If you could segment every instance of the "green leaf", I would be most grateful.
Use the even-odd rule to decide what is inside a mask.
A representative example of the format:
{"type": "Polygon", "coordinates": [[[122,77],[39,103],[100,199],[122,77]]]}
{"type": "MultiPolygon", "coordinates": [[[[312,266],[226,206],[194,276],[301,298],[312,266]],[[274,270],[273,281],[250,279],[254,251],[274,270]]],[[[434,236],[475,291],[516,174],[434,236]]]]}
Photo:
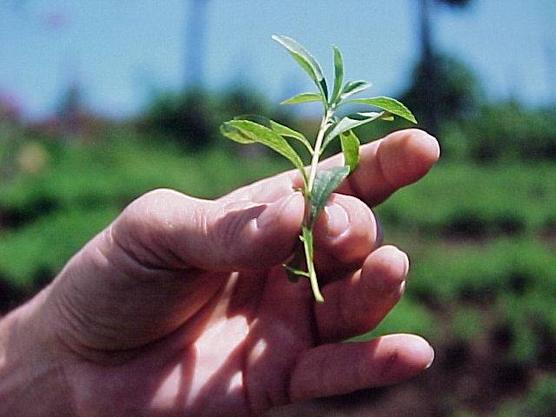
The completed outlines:
{"type": "Polygon", "coordinates": [[[376,107],[385,110],[393,115],[398,116],[413,123],[418,123],[411,111],[403,104],[397,100],[392,98],[383,96],[369,98],[353,99],[348,102],[355,103],[364,104],[376,107]]]}
{"type": "Polygon", "coordinates": [[[394,121],[394,116],[391,114],[387,112],[385,112],[383,116],[382,115],[381,120],[388,121],[394,121]]]}
{"type": "Polygon", "coordinates": [[[365,113],[356,114],[362,118],[357,119],[349,116],[342,118],[330,131],[326,136],[324,140],[321,152],[325,149],[332,140],[343,133],[378,119],[383,116],[384,112],[376,113],[378,112],[369,112],[365,113]]]}
{"type": "Polygon", "coordinates": [[[285,157],[293,163],[293,165],[305,174],[303,162],[296,152],[282,136],[270,129],[257,123],[247,120],[232,120],[222,124],[220,130],[223,135],[228,138],[242,144],[259,143],[268,147],[285,157]]]}
{"type": "Polygon", "coordinates": [[[352,173],[356,168],[359,162],[359,151],[360,143],[359,139],[355,133],[351,130],[340,134],[341,146],[344,157],[344,164],[349,167],[349,172],[352,173]]]}
{"type": "Polygon", "coordinates": [[[309,92],[307,93],[301,93],[281,102],[280,104],[284,104],[288,105],[292,104],[296,104],[312,102],[319,102],[323,100],[323,96],[319,93],[315,93],[309,92]]]}
{"type": "Polygon", "coordinates": [[[292,275],[296,278],[292,279],[292,281],[296,282],[298,280],[294,279],[297,278],[301,276],[304,277],[309,277],[309,273],[300,269],[295,268],[288,265],[284,265],[284,267],[288,273],[289,277],[294,278],[290,275],[292,275]]]}
{"type": "Polygon", "coordinates": [[[308,272],[298,269],[292,267],[284,264],[283,266],[286,271],[287,275],[289,281],[294,283],[298,282],[300,277],[310,278],[310,274],[308,272]]]}
{"type": "Polygon", "coordinates": [[[302,143],[306,147],[310,154],[314,153],[313,152],[312,146],[305,136],[302,133],[288,127],[270,119],[264,116],[258,115],[244,115],[234,118],[234,120],[242,120],[240,119],[251,121],[268,128],[275,132],[283,137],[287,137],[292,138],[302,143]]]}
{"type": "Polygon", "coordinates": [[[322,70],[319,64],[316,60],[303,46],[293,39],[286,36],[274,35],[271,37],[277,42],[287,49],[290,54],[294,59],[309,76],[317,86],[321,92],[325,102],[328,100],[328,90],[322,70]]]}
{"type": "Polygon", "coordinates": [[[335,103],[339,98],[342,87],[344,72],[343,58],[339,49],[333,46],[334,60],[334,72],[335,74],[333,91],[331,99],[331,103],[335,103]]]}
{"type": "Polygon", "coordinates": [[[330,195],[346,177],[349,173],[350,169],[346,166],[336,167],[330,169],[317,171],[317,172],[311,193],[310,204],[311,202],[310,213],[310,224],[313,224],[321,210],[323,209],[330,195]]]}
{"type": "Polygon", "coordinates": [[[352,96],[368,89],[373,85],[366,81],[360,80],[358,81],[350,81],[346,83],[342,90],[340,94],[340,100],[342,101],[352,96]]]}

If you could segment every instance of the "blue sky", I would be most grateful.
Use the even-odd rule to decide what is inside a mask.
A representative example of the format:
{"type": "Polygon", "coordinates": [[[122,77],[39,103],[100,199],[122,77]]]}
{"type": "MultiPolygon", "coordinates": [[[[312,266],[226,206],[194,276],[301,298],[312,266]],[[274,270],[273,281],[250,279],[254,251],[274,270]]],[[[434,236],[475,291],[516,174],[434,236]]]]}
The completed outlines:
{"type": "MultiPolygon", "coordinates": [[[[41,117],[53,111],[63,89],[76,80],[85,90],[87,106],[98,112],[122,118],[140,110],[154,91],[164,89],[178,89],[183,85],[185,68],[185,28],[188,12],[188,0],[0,0],[0,94],[14,96],[29,117],[41,117]]],[[[273,33],[288,34],[305,44],[329,70],[331,58],[330,45],[335,44],[343,50],[348,78],[372,80],[375,94],[398,94],[406,85],[411,67],[418,54],[416,0],[210,0],[208,6],[208,28],[205,46],[205,85],[214,91],[242,81],[275,101],[290,93],[310,88],[303,75],[284,52],[269,39],[273,33]]],[[[475,0],[468,11],[454,12],[439,7],[436,12],[436,41],[443,49],[456,55],[476,71],[489,97],[495,99],[514,97],[530,105],[541,105],[556,99],[556,3],[552,0],[475,0]]]]}

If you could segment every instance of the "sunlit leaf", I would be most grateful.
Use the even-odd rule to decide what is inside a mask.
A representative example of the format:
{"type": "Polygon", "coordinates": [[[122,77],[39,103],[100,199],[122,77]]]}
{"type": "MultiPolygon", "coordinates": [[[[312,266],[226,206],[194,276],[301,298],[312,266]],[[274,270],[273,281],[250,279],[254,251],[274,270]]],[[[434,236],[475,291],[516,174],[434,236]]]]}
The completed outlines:
{"type": "Polygon", "coordinates": [[[260,143],[272,149],[292,162],[295,167],[304,173],[304,168],[302,160],[296,152],[286,140],[280,135],[269,128],[249,120],[232,120],[222,124],[220,128],[221,133],[226,137],[239,143],[245,144],[254,143],[260,143]]]}
{"type": "Polygon", "coordinates": [[[383,116],[383,112],[368,112],[366,113],[359,113],[356,115],[361,117],[359,118],[355,118],[352,116],[345,117],[340,120],[332,129],[326,136],[324,140],[321,152],[325,149],[332,140],[343,133],[378,119],[383,116]]]}
{"type": "Polygon", "coordinates": [[[352,173],[356,168],[359,162],[359,151],[360,143],[359,139],[355,133],[351,129],[350,131],[345,132],[340,135],[341,146],[344,157],[344,164],[349,167],[349,172],[352,173]]]}
{"type": "Polygon", "coordinates": [[[360,81],[350,81],[346,83],[342,90],[340,94],[340,100],[345,100],[350,97],[366,90],[370,88],[372,84],[366,81],[358,80],[360,81]]]}
{"type": "Polygon", "coordinates": [[[281,102],[280,104],[288,104],[286,105],[314,102],[321,102],[323,99],[322,94],[309,92],[307,93],[301,93],[281,102]]]}
{"type": "Polygon", "coordinates": [[[295,130],[270,119],[264,116],[258,115],[241,115],[233,119],[236,120],[246,120],[251,121],[268,128],[280,135],[284,137],[292,138],[298,141],[304,145],[311,154],[314,152],[310,143],[307,139],[302,133],[295,130]]]}
{"type": "Polygon", "coordinates": [[[411,111],[403,104],[397,100],[392,98],[383,96],[368,98],[353,99],[348,102],[352,103],[365,104],[379,108],[385,110],[393,115],[398,116],[413,123],[418,123],[411,111]]]}
{"type": "Polygon", "coordinates": [[[309,76],[317,86],[321,92],[326,102],[328,98],[328,90],[322,70],[319,64],[316,60],[303,46],[293,39],[286,36],[274,35],[271,37],[277,42],[287,49],[290,54],[294,59],[309,76]]]}
{"type": "Polygon", "coordinates": [[[335,74],[333,91],[331,99],[331,103],[335,103],[337,100],[341,92],[344,75],[344,70],[343,59],[341,53],[339,49],[333,46],[334,58],[334,74],[335,74]]]}
{"type": "Polygon", "coordinates": [[[392,121],[394,120],[394,116],[391,114],[387,112],[385,112],[385,113],[381,118],[381,120],[388,121],[392,121]]]}
{"type": "Polygon", "coordinates": [[[346,166],[341,167],[336,167],[329,169],[316,171],[317,172],[311,193],[310,203],[311,201],[310,214],[310,224],[314,223],[319,213],[324,207],[330,195],[346,177],[349,173],[350,169],[346,166]]]}

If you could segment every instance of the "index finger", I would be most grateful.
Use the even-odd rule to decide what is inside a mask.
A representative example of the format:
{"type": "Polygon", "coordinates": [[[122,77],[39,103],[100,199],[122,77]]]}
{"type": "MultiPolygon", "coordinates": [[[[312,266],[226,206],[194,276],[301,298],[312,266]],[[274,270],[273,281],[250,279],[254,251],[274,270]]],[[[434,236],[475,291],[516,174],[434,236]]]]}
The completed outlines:
{"type": "MultiPolygon", "coordinates": [[[[414,183],[426,174],[438,159],[440,154],[440,149],[437,141],[434,137],[419,129],[407,129],[391,133],[383,138],[368,144],[361,146],[359,167],[339,187],[335,192],[354,196],[362,200],[371,206],[377,205],[401,187],[414,183]]],[[[225,197],[236,199],[245,199],[258,202],[270,202],[282,197],[296,187],[301,187],[302,181],[297,171],[289,171],[237,190],[225,197]]],[[[324,168],[343,165],[343,156],[339,154],[320,162],[319,167],[324,168]]]]}
{"type": "MultiPolygon", "coordinates": [[[[360,148],[360,161],[356,170],[339,187],[336,192],[354,196],[364,201],[371,206],[377,205],[400,188],[415,182],[425,175],[439,158],[440,150],[437,140],[422,130],[414,129],[409,129],[392,133],[385,137],[360,148]]],[[[343,155],[336,155],[322,162],[323,168],[341,165],[343,161],[343,155]]]]}

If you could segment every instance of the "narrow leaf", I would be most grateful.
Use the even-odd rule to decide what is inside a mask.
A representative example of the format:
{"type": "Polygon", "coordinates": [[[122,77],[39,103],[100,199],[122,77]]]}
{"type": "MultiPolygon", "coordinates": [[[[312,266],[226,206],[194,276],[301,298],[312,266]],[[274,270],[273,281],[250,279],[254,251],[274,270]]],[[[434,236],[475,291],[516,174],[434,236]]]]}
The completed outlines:
{"type": "Polygon", "coordinates": [[[381,120],[388,121],[392,121],[394,120],[394,116],[391,114],[387,112],[385,112],[385,113],[381,118],[381,120]]]}
{"type": "Polygon", "coordinates": [[[359,139],[355,133],[351,130],[340,134],[341,146],[344,157],[344,164],[349,167],[349,172],[352,173],[356,168],[359,162],[359,151],[360,143],[359,139]]]}
{"type": "Polygon", "coordinates": [[[324,150],[332,140],[343,133],[378,119],[383,116],[383,112],[378,113],[374,112],[369,112],[367,113],[359,113],[358,115],[362,117],[361,119],[356,119],[352,117],[345,117],[340,120],[332,129],[326,136],[323,143],[322,150],[324,150]]]}
{"type": "Polygon", "coordinates": [[[335,74],[333,91],[331,99],[331,103],[335,103],[339,97],[341,92],[344,74],[344,70],[343,59],[341,53],[339,49],[333,46],[334,58],[334,72],[335,74]]]}
{"type": "Polygon", "coordinates": [[[295,139],[304,145],[311,154],[313,153],[313,149],[310,143],[307,139],[302,133],[288,127],[277,122],[270,120],[271,125],[270,126],[273,131],[284,137],[287,137],[295,139]]]}
{"type": "Polygon", "coordinates": [[[311,193],[310,224],[313,224],[319,213],[324,207],[330,195],[344,179],[349,173],[349,167],[345,166],[340,167],[335,167],[330,169],[317,171],[317,172],[311,193]]]}
{"type": "Polygon", "coordinates": [[[371,83],[364,81],[361,80],[357,81],[350,81],[346,83],[341,92],[340,96],[340,100],[342,101],[352,96],[368,89],[373,85],[371,83]]]}
{"type": "Polygon", "coordinates": [[[323,100],[323,98],[321,94],[317,93],[313,93],[307,92],[309,93],[303,93],[299,94],[281,102],[280,104],[285,104],[289,105],[292,104],[296,104],[312,102],[319,102],[323,100]]]}
{"type": "Polygon", "coordinates": [[[383,96],[368,98],[354,99],[350,100],[351,103],[355,103],[364,104],[376,107],[385,110],[393,115],[398,116],[409,121],[413,123],[418,123],[411,111],[403,104],[397,100],[392,98],[383,96]]]}
{"type": "Polygon", "coordinates": [[[256,143],[262,144],[270,148],[285,157],[293,163],[295,167],[304,173],[304,168],[302,160],[296,152],[284,138],[269,128],[248,120],[232,120],[222,124],[220,130],[223,135],[230,139],[243,144],[256,143]]]}
{"type": "Polygon", "coordinates": [[[231,121],[223,123],[220,127],[220,131],[222,135],[232,140],[241,144],[251,144],[257,142],[249,135],[245,134],[242,130],[231,124],[231,121]]]}
{"type": "Polygon", "coordinates": [[[268,128],[275,132],[283,137],[287,137],[292,138],[302,143],[312,155],[313,151],[312,147],[310,143],[307,139],[302,133],[288,127],[270,119],[264,116],[258,115],[241,115],[233,119],[236,120],[242,120],[240,119],[251,121],[268,128]]]}
{"type": "Polygon", "coordinates": [[[328,98],[328,90],[322,70],[319,64],[316,60],[303,46],[293,39],[285,36],[273,35],[272,38],[277,42],[287,49],[290,54],[294,59],[309,76],[317,86],[321,92],[326,102],[328,98]]]}
{"type": "Polygon", "coordinates": [[[299,236],[300,243],[295,247],[293,258],[286,264],[282,264],[287,274],[288,278],[291,282],[297,282],[300,277],[304,277],[309,278],[309,273],[307,270],[304,244],[302,235],[299,236]]]}
{"type": "Polygon", "coordinates": [[[288,265],[283,265],[286,270],[288,274],[288,278],[293,282],[297,282],[297,281],[300,277],[304,277],[308,278],[309,277],[309,273],[305,271],[298,269],[292,267],[288,265]]]}

